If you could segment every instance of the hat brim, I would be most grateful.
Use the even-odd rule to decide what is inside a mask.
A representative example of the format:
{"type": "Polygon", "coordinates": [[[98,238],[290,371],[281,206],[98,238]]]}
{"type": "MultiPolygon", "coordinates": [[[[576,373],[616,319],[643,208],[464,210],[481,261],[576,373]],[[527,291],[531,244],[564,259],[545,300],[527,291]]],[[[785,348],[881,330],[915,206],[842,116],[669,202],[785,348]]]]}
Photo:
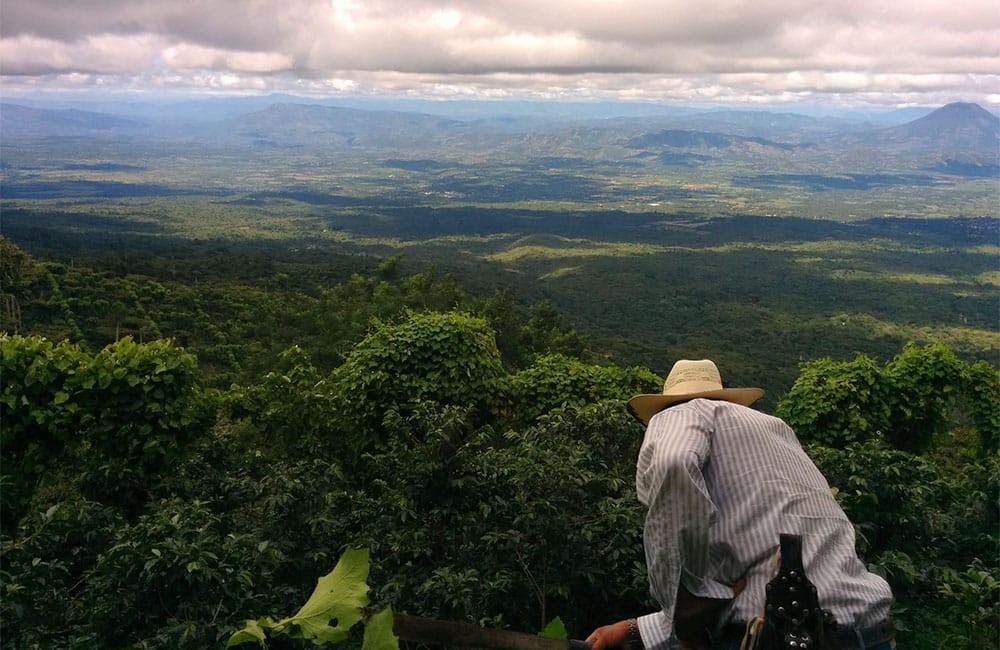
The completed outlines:
{"type": "Polygon", "coordinates": [[[764,391],[759,388],[725,388],[721,389],[678,395],[652,394],[636,395],[627,402],[628,411],[636,418],[648,425],[649,421],[655,414],[673,404],[679,402],[697,398],[719,399],[739,404],[745,406],[750,406],[764,395],[764,391]]]}

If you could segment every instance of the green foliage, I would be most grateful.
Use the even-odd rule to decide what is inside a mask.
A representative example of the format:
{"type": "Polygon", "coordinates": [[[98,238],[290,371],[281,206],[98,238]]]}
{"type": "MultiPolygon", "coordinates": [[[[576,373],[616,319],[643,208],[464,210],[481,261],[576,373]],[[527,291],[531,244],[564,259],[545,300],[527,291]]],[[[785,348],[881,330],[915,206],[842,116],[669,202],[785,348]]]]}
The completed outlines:
{"type": "Polygon", "coordinates": [[[375,614],[366,621],[362,646],[362,650],[398,650],[399,640],[394,633],[392,608],[387,607],[375,614]]]}
{"type": "Polygon", "coordinates": [[[335,567],[332,572],[318,580],[316,588],[310,598],[296,614],[274,624],[275,631],[294,626],[306,638],[314,641],[317,645],[342,641],[347,638],[347,630],[361,619],[360,608],[368,604],[368,552],[359,550],[345,553],[335,567]]]}
{"type": "Polygon", "coordinates": [[[28,454],[28,447],[33,445],[47,447],[64,444],[69,439],[78,408],[70,399],[81,387],[80,375],[85,374],[88,359],[78,346],[68,343],[55,345],[43,338],[0,335],[0,347],[3,379],[1,408],[3,423],[0,439],[6,452],[28,454]]]}
{"type": "MultiPolygon", "coordinates": [[[[989,523],[996,514],[995,505],[987,490],[997,481],[989,477],[990,466],[967,465],[960,474],[928,457],[889,448],[883,441],[874,440],[861,444],[856,443],[842,449],[814,446],[809,448],[811,456],[837,492],[838,500],[852,520],[859,535],[858,548],[862,557],[876,559],[886,553],[903,553],[929,561],[945,564],[954,561],[969,562],[975,557],[988,555],[998,540],[995,530],[991,530],[989,523]]],[[[905,581],[895,583],[898,588],[927,586],[905,581]]]]}
{"type": "Polygon", "coordinates": [[[282,352],[278,367],[265,375],[260,382],[248,386],[234,387],[227,396],[226,405],[230,418],[245,420],[253,426],[258,450],[271,450],[272,454],[294,456],[330,442],[332,424],[336,417],[331,382],[313,364],[308,354],[297,345],[282,352]]]}
{"type": "Polygon", "coordinates": [[[36,484],[60,464],[70,463],[78,470],[80,484],[88,496],[132,510],[140,506],[146,491],[164,469],[174,465],[185,455],[187,444],[206,430],[213,413],[209,395],[200,389],[196,377],[196,359],[164,339],[141,345],[126,337],[92,356],[70,343],[53,344],[41,338],[0,335],[4,381],[0,410],[5,480],[11,489],[5,497],[5,527],[18,518],[36,484]]]}
{"type": "Polygon", "coordinates": [[[421,400],[432,400],[445,404],[468,405],[484,414],[497,402],[498,382],[504,373],[492,331],[483,320],[466,314],[452,312],[442,313],[411,314],[407,320],[397,325],[382,324],[354,348],[344,363],[332,375],[338,407],[358,428],[358,443],[362,448],[370,442],[360,436],[379,437],[378,428],[385,414],[395,409],[405,413],[421,400]]]}
{"type": "Polygon", "coordinates": [[[832,446],[842,446],[852,442],[870,439],[887,425],[889,415],[880,381],[880,369],[874,360],[859,354],[853,361],[839,362],[829,359],[822,359],[802,364],[798,378],[788,393],[779,400],[776,414],[783,419],[805,440],[832,446]]]}
{"type": "Polygon", "coordinates": [[[196,360],[194,356],[175,347],[169,341],[161,340],[140,344],[127,337],[106,347],[94,356],[76,399],[79,404],[80,425],[90,449],[103,457],[121,459],[136,464],[141,472],[153,472],[176,461],[183,453],[184,448],[207,425],[206,412],[210,405],[202,403],[196,379],[196,360]]]}
{"type": "Polygon", "coordinates": [[[207,503],[170,498],[156,503],[134,523],[119,528],[87,577],[88,610],[94,630],[112,647],[120,647],[140,639],[148,639],[151,646],[168,647],[174,644],[194,647],[219,641],[219,631],[206,624],[214,616],[231,612],[230,608],[250,606],[258,597],[262,567],[273,566],[274,557],[260,540],[226,530],[221,517],[210,510],[207,503]]]}
{"type": "Polygon", "coordinates": [[[34,270],[34,265],[30,255],[24,250],[14,244],[4,236],[0,235],[0,332],[18,332],[23,325],[21,303],[27,298],[26,293],[27,288],[33,282],[34,270]]]}
{"type": "MultiPolygon", "coordinates": [[[[0,601],[5,640],[13,647],[68,648],[115,647],[158,648],[198,648],[221,645],[228,632],[224,623],[237,612],[273,604],[263,585],[273,582],[274,570],[281,557],[266,541],[227,529],[220,516],[208,510],[206,502],[165,499],[154,504],[133,523],[125,521],[115,509],[77,497],[69,497],[24,518],[14,540],[5,540],[2,547],[4,596],[0,601]]],[[[279,587],[276,593],[287,597],[287,590],[279,587]]]]}
{"type": "Polygon", "coordinates": [[[869,569],[884,576],[891,583],[898,605],[893,611],[902,631],[899,643],[922,648],[980,648],[983,640],[1000,635],[1000,610],[983,573],[960,570],[970,566],[993,576],[998,572],[995,562],[986,568],[980,558],[995,558],[1000,539],[995,523],[1000,515],[996,496],[998,492],[997,456],[985,464],[966,463],[959,472],[928,457],[888,448],[884,442],[875,440],[841,449],[813,446],[808,451],[826,476],[856,529],[859,556],[868,559],[869,569]]]}
{"type": "Polygon", "coordinates": [[[555,353],[571,356],[578,356],[582,353],[587,342],[586,338],[571,327],[566,318],[551,302],[543,302],[535,305],[530,309],[530,318],[521,331],[521,337],[524,347],[528,350],[538,353],[555,353]]]}
{"type": "Polygon", "coordinates": [[[942,640],[947,647],[963,650],[971,650],[988,647],[996,643],[1000,629],[1000,574],[996,567],[988,568],[980,560],[974,560],[963,572],[946,566],[943,570],[940,592],[946,599],[945,617],[956,625],[942,640]]]}
{"type": "MultiPolygon", "coordinates": [[[[330,573],[318,580],[316,587],[309,599],[296,614],[278,621],[265,617],[247,622],[246,626],[232,635],[227,643],[227,648],[249,642],[257,642],[264,648],[269,635],[287,635],[293,638],[303,638],[311,641],[316,645],[329,645],[338,643],[347,639],[349,629],[362,619],[361,609],[368,604],[368,592],[369,554],[367,550],[356,549],[345,552],[330,573]]],[[[364,648],[398,648],[392,633],[391,610],[385,610],[366,624],[364,648]]]]}
{"type": "Polygon", "coordinates": [[[38,481],[53,466],[76,431],[79,418],[79,405],[71,398],[79,388],[79,376],[85,372],[87,357],[77,346],[67,343],[56,345],[41,338],[0,335],[0,466],[3,531],[9,530],[20,517],[38,481]]]}
{"type": "Polygon", "coordinates": [[[800,375],[791,389],[778,403],[776,413],[790,424],[804,440],[837,447],[883,437],[898,449],[915,452],[928,451],[937,435],[956,425],[955,409],[964,406],[970,413],[972,423],[978,427],[983,450],[989,451],[994,442],[998,409],[992,399],[1000,394],[996,367],[984,362],[971,366],[959,360],[952,350],[940,342],[921,347],[911,343],[882,368],[873,360],[861,354],[848,363],[824,359],[803,363],[800,375]]]}
{"type": "Polygon", "coordinates": [[[589,365],[575,359],[560,355],[544,355],[536,358],[529,367],[513,375],[509,380],[510,396],[521,424],[529,424],[539,417],[561,406],[582,406],[606,399],[626,400],[634,394],[655,391],[662,385],[661,380],[648,370],[639,368],[622,368],[615,366],[601,366],[589,365]]]}
{"type": "Polygon", "coordinates": [[[919,347],[911,343],[882,370],[880,381],[885,385],[883,396],[888,406],[890,414],[886,432],[887,438],[896,448],[918,452],[926,450],[935,436],[947,427],[956,398],[963,386],[963,364],[948,347],[940,343],[919,347]]]}
{"type": "Polygon", "coordinates": [[[477,427],[467,409],[422,401],[404,416],[386,417],[386,443],[363,457],[339,486],[331,485],[300,534],[312,536],[302,547],[305,553],[317,553],[348,540],[351,545],[369,547],[375,559],[372,578],[378,601],[405,605],[408,612],[436,617],[536,629],[556,611],[582,627],[590,614],[608,607],[628,609],[635,601],[622,594],[645,595],[641,558],[641,514],[633,492],[634,455],[642,430],[614,403],[606,402],[585,411],[566,410],[536,432],[499,435],[490,427],[477,427]]]}
{"type": "Polygon", "coordinates": [[[564,624],[560,618],[556,617],[545,626],[539,634],[542,638],[568,639],[568,634],[564,624]]]}
{"type": "Polygon", "coordinates": [[[985,361],[981,361],[967,367],[965,375],[965,405],[979,434],[979,452],[985,456],[996,454],[1000,449],[1000,368],[985,361]]]}
{"type": "MultiPolygon", "coordinates": [[[[125,523],[120,514],[110,507],[75,496],[53,503],[41,503],[24,516],[12,537],[5,536],[0,547],[2,595],[0,599],[0,617],[4,622],[3,628],[4,646],[20,648],[93,648],[100,635],[92,620],[85,580],[104,549],[108,548],[125,523]]],[[[116,593],[103,594],[109,606],[123,606],[116,593]]]]}
{"type": "Polygon", "coordinates": [[[346,282],[321,290],[316,304],[303,312],[303,321],[312,324],[305,336],[289,337],[288,341],[312,350],[322,367],[331,368],[342,363],[352,347],[367,335],[373,321],[393,322],[407,317],[408,310],[425,311],[446,311],[458,308],[465,300],[465,294],[453,278],[428,271],[405,276],[401,275],[401,255],[384,258],[368,278],[355,272],[346,282]]]}
{"type": "MultiPolygon", "coordinates": [[[[341,638],[351,619],[329,608],[334,579],[313,582],[348,548],[370,548],[372,601],[393,604],[413,614],[536,631],[556,616],[575,637],[595,624],[650,610],[642,554],[642,510],[634,495],[634,465],[643,431],[621,405],[630,394],[658,390],[661,381],[647,369],[592,365],[561,355],[537,355],[528,366],[511,374],[502,364],[488,321],[460,312],[411,314],[399,322],[379,323],[332,374],[318,369],[303,348],[291,348],[259,382],[233,387],[219,403],[205,396],[194,357],[164,341],[140,345],[128,339],[93,355],[69,343],[53,344],[36,337],[3,337],[4,374],[24,378],[3,386],[5,479],[24,486],[2,542],[2,616],[14,647],[201,648],[246,642],[293,648],[341,638]],[[289,602],[307,602],[300,612],[283,620],[254,617],[287,608],[289,602]],[[6,460],[31,457],[33,475],[6,460]],[[224,417],[208,423],[221,403],[224,417]]],[[[937,435],[954,446],[920,454],[891,447],[864,415],[875,403],[886,431],[892,422],[921,439],[925,425],[952,433],[951,408],[965,408],[973,424],[991,421],[994,366],[954,364],[946,349],[907,348],[884,369],[861,357],[850,364],[820,363],[804,369],[798,404],[783,400],[790,413],[824,418],[835,434],[817,439],[844,446],[808,446],[857,528],[859,551],[870,567],[888,577],[900,602],[896,616],[908,631],[932,630],[932,639],[972,649],[983,638],[957,626],[989,627],[995,588],[1000,455],[960,447],[968,437],[937,435]],[[880,392],[888,377],[925,410],[909,414],[880,392]],[[937,370],[955,367],[960,384],[945,392],[955,377],[937,370]],[[833,392],[838,410],[822,403],[824,391],[833,392]]],[[[377,634],[372,620],[364,647],[391,644],[391,621],[377,634]]]]}

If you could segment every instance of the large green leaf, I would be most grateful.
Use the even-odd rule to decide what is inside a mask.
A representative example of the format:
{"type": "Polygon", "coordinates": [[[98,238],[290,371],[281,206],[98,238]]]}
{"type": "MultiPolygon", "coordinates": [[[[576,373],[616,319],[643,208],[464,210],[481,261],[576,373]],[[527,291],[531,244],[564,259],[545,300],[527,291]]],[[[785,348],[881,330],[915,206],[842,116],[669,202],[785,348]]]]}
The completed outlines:
{"type": "Polygon", "coordinates": [[[362,650],[399,650],[398,638],[393,631],[393,611],[387,607],[370,618],[366,624],[362,650]]]}
{"type": "Polygon", "coordinates": [[[369,549],[352,549],[344,553],[331,573],[319,579],[315,590],[303,607],[294,615],[278,622],[275,626],[276,631],[280,631],[291,625],[296,626],[303,636],[318,645],[325,643],[337,643],[347,638],[348,630],[361,619],[360,609],[368,604],[369,549]]]}

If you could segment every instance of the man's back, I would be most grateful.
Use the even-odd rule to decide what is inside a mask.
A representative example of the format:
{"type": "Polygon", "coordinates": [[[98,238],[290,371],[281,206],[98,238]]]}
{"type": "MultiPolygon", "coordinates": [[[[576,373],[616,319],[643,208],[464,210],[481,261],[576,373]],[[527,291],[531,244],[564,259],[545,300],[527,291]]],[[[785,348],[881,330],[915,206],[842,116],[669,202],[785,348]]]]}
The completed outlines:
{"type": "Polygon", "coordinates": [[[821,606],[832,611],[841,626],[864,628],[887,618],[892,595],[885,580],[867,571],[855,553],[854,528],[836,501],[827,482],[802,449],[793,431],[782,420],[727,401],[695,399],[658,413],[650,421],[637,466],[637,490],[641,501],[650,509],[644,534],[653,593],[669,589],[669,580],[657,578],[674,570],[671,555],[682,554],[681,581],[694,595],[725,598],[727,587],[744,576],[748,586],[736,599],[727,620],[744,622],[763,612],[765,586],[775,572],[775,553],[780,532],[802,535],[806,573],[818,589],[821,606]],[[699,519],[707,526],[707,549],[698,547],[699,519]],[[691,545],[686,545],[684,533],[677,537],[677,527],[690,532],[691,545]],[[669,549],[659,553],[660,540],[669,538],[669,549]],[[679,500],[665,504],[675,494],[679,500]]]}

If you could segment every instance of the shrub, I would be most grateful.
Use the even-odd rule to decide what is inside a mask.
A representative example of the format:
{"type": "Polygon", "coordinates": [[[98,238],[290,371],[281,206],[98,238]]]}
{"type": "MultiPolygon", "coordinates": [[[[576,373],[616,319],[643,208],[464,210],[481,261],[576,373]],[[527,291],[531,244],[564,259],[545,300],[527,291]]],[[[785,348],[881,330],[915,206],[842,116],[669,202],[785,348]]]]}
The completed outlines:
{"type": "Polygon", "coordinates": [[[623,402],[634,394],[658,390],[662,382],[651,371],[644,369],[589,365],[578,360],[560,355],[548,355],[537,357],[532,365],[512,376],[509,381],[512,410],[518,417],[517,424],[530,424],[540,416],[562,406],[583,406],[607,399],[614,399],[623,402]]]}
{"type": "Polygon", "coordinates": [[[803,440],[840,448],[852,442],[868,440],[887,425],[889,413],[882,391],[879,367],[873,360],[863,355],[858,355],[853,361],[845,362],[822,359],[802,364],[799,376],[788,393],[779,399],[775,413],[787,422],[803,440]]]}
{"type": "Polygon", "coordinates": [[[496,404],[500,381],[504,373],[492,331],[484,320],[461,313],[443,313],[411,314],[407,321],[394,325],[381,325],[354,348],[343,365],[332,374],[338,409],[356,431],[355,441],[359,449],[380,438],[379,427],[386,412],[395,409],[406,412],[421,400],[471,407],[484,418],[496,404]]]}
{"type": "Polygon", "coordinates": [[[889,410],[889,422],[885,430],[886,437],[896,448],[916,452],[926,451],[935,435],[943,431],[949,425],[952,408],[964,384],[963,364],[947,346],[941,343],[920,347],[910,343],[881,371],[880,383],[885,386],[881,392],[889,410]]]}
{"type": "Polygon", "coordinates": [[[996,447],[1000,422],[1000,370],[984,361],[971,366],[960,361],[946,345],[939,343],[919,347],[911,343],[881,369],[875,361],[861,354],[848,363],[822,359],[802,364],[799,376],[789,392],[779,400],[775,413],[791,425],[804,441],[837,447],[882,437],[898,449],[918,453],[928,451],[936,437],[960,421],[956,409],[964,409],[979,433],[982,451],[987,453],[996,447]]]}

